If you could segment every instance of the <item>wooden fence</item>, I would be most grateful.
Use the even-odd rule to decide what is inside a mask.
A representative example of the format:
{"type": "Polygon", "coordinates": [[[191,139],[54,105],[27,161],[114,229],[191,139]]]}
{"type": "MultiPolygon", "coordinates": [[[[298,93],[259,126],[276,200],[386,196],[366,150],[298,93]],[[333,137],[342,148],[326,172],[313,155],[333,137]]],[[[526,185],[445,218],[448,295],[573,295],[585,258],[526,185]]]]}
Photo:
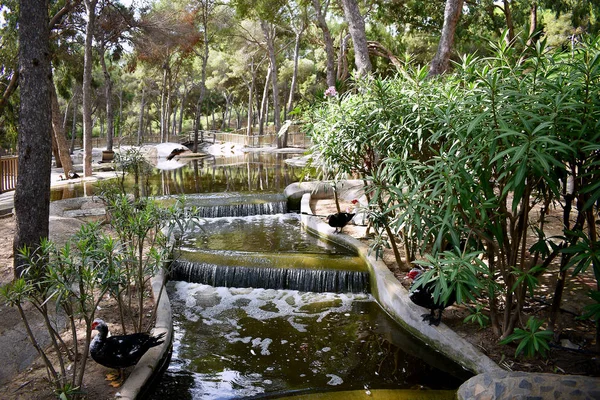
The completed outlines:
{"type": "MultiPolygon", "coordinates": [[[[237,144],[248,147],[267,147],[276,145],[277,137],[276,133],[269,133],[262,135],[252,135],[248,136],[244,130],[232,133],[228,132],[214,131],[202,131],[201,134],[205,142],[228,142],[237,144]]],[[[7,157],[0,157],[0,193],[15,189],[18,172],[18,156],[9,156],[7,157]]],[[[288,133],[288,146],[293,147],[308,148],[311,144],[310,139],[303,133],[292,127],[288,133]]],[[[123,137],[115,138],[115,146],[124,145],[137,145],[138,136],[127,136],[123,137]]],[[[185,143],[193,140],[193,132],[189,132],[183,135],[170,137],[168,141],[180,143],[185,143]]],[[[92,138],[92,147],[97,148],[104,148],[106,145],[106,138],[92,138]]],[[[160,135],[155,135],[149,136],[147,135],[142,138],[144,143],[161,143],[161,139],[160,135]]],[[[76,146],[82,147],[82,139],[76,140],[76,146]]]]}
{"type": "MultiPolygon", "coordinates": [[[[247,147],[255,147],[255,148],[275,146],[277,145],[277,134],[252,135],[250,136],[244,133],[214,132],[209,132],[209,135],[214,136],[214,140],[218,142],[226,142],[238,144],[247,147]]],[[[299,132],[292,133],[288,133],[287,147],[300,147],[305,148],[311,145],[310,139],[303,133],[299,132]]]]}
{"type": "MultiPolygon", "coordinates": [[[[263,147],[276,146],[277,136],[271,128],[264,135],[247,135],[245,129],[241,129],[234,132],[228,132],[205,130],[199,132],[199,141],[201,137],[204,142],[212,143],[223,142],[234,143],[246,147],[263,147]]],[[[297,147],[306,148],[311,145],[310,139],[302,132],[299,132],[296,127],[289,127],[287,147],[297,147]]],[[[121,145],[137,145],[138,140],[137,135],[114,138],[114,146],[117,147],[121,145]]],[[[168,139],[169,142],[184,143],[193,141],[194,135],[192,130],[181,135],[171,136],[168,139]]],[[[146,135],[142,137],[143,144],[161,143],[161,135],[146,135]]],[[[105,138],[92,138],[92,148],[106,148],[106,142],[105,138]]],[[[83,147],[82,139],[76,139],[76,147],[83,147]]]]}
{"type": "Polygon", "coordinates": [[[18,156],[10,156],[8,157],[0,157],[0,193],[5,193],[3,192],[14,190],[16,186],[18,171],[18,156]]]}

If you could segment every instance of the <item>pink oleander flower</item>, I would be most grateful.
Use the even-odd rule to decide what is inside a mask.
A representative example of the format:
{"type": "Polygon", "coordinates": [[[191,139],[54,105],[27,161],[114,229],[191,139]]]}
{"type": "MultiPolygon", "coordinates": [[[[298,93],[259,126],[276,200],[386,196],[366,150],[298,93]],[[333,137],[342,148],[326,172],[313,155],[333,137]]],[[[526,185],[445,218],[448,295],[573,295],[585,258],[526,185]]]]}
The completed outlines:
{"type": "Polygon", "coordinates": [[[330,86],[329,88],[325,90],[324,95],[325,98],[331,97],[335,97],[338,94],[335,87],[334,86],[330,86]]]}

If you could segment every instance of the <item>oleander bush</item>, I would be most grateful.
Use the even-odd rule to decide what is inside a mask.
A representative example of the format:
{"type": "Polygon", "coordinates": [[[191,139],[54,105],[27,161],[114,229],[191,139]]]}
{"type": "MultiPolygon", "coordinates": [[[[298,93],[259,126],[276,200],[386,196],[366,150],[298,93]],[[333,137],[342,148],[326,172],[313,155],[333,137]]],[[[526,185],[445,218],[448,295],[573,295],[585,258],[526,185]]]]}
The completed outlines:
{"type": "MultiPolygon", "coordinates": [[[[518,325],[526,302],[535,294],[543,275],[558,283],[554,288],[551,311],[544,322],[550,331],[554,328],[565,284],[571,278],[592,268],[597,279],[600,274],[596,217],[600,198],[600,43],[598,38],[588,38],[568,51],[548,48],[543,41],[519,50],[502,42],[489,44],[492,56],[484,58],[466,54],[455,64],[453,73],[434,78],[428,77],[426,69],[407,65],[391,79],[371,78],[356,82],[352,90],[329,98],[313,108],[307,118],[308,131],[314,143],[313,159],[341,179],[352,176],[364,179],[372,223],[379,236],[386,236],[391,244],[398,243],[404,248],[403,259],[397,251],[396,258],[401,266],[432,257],[441,258],[448,248],[462,248],[465,254],[480,249],[486,270],[476,274],[482,294],[476,301],[489,310],[489,320],[498,337],[508,338],[518,325]],[[562,234],[551,238],[545,231],[549,211],[556,207],[562,215],[562,234]]],[[[443,262],[444,268],[457,270],[466,261],[461,256],[443,262]]],[[[591,311],[587,316],[598,320],[598,313],[591,311]]]]}

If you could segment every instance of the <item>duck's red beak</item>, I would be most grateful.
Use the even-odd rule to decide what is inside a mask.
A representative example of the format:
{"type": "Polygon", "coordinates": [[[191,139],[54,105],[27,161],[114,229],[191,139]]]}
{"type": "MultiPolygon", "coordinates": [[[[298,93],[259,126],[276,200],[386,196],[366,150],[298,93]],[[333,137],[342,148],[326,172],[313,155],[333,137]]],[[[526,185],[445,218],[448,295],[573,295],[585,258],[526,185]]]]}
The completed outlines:
{"type": "Polygon", "coordinates": [[[97,322],[93,322],[91,326],[91,329],[94,330],[98,325],[98,323],[97,322]]]}

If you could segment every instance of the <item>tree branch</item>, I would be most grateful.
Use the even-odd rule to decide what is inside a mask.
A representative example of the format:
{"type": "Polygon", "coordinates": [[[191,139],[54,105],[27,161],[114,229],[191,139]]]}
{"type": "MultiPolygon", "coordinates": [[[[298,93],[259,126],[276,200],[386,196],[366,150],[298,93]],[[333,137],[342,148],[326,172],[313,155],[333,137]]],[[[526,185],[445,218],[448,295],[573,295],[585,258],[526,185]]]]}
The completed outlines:
{"type": "MultiPolygon", "coordinates": [[[[68,0],[65,4],[51,19],[49,23],[49,29],[52,30],[55,28],[65,15],[66,15],[73,9],[80,4],[81,4],[81,0],[68,0]]],[[[3,94],[2,98],[0,98],[0,112],[1,114],[7,103],[9,98],[16,90],[18,86],[19,76],[19,72],[18,67],[14,72],[9,84],[3,94]]]]}

